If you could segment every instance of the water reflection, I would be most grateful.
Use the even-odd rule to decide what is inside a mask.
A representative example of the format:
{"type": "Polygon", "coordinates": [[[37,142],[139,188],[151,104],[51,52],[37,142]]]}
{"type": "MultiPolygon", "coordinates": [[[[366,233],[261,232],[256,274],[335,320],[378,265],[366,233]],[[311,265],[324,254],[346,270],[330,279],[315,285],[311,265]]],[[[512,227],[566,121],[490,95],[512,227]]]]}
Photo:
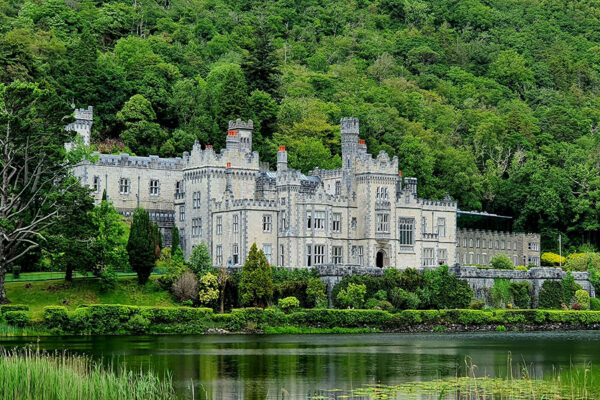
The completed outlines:
{"type": "Polygon", "coordinates": [[[600,359],[600,335],[594,332],[570,332],[566,333],[511,333],[406,335],[400,334],[266,336],[247,335],[223,336],[52,337],[36,339],[28,338],[0,338],[0,345],[8,348],[25,346],[32,343],[44,350],[64,350],[84,354],[133,369],[150,367],[159,373],[171,373],[182,398],[211,399],[278,399],[303,398],[324,389],[349,389],[379,382],[392,385],[415,380],[427,380],[465,374],[465,359],[471,359],[477,375],[506,376],[508,356],[512,354],[514,374],[519,374],[520,364],[529,365],[536,376],[552,373],[554,369],[600,359]]]}

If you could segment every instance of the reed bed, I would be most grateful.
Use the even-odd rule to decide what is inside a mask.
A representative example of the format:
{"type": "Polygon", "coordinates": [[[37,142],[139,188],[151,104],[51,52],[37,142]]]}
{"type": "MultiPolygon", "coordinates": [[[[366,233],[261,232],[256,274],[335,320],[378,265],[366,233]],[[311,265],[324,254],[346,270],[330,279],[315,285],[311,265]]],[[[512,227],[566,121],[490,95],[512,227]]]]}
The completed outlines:
{"type": "Polygon", "coordinates": [[[116,372],[86,357],[59,353],[43,353],[38,350],[26,349],[19,351],[0,351],[0,400],[139,400],[159,400],[174,399],[175,396],[170,375],[160,379],[150,371],[128,371],[124,369],[116,372]]]}

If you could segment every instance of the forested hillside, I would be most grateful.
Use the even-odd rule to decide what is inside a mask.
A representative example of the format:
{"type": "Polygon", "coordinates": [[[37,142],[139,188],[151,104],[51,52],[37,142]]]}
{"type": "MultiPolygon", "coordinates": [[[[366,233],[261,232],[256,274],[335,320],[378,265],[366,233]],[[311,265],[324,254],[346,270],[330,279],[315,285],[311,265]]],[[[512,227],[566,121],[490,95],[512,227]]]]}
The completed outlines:
{"type": "Polygon", "coordinates": [[[174,156],[190,149],[195,140],[222,148],[227,121],[236,117],[255,120],[256,148],[266,160],[273,162],[278,144],[287,144],[292,166],[307,171],[315,167],[339,166],[339,119],[344,116],[360,117],[361,133],[373,155],[382,150],[399,157],[403,176],[418,176],[420,196],[441,198],[448,192],[464,210],[482,210],[515,216],[516,229],[543,232],[544,249],[555,249],[557,233],[568,234],[567,246],[599,242],[600,215],[600,3],[596,1],[362,0],[125,0],[121,1],[65,0],[0,0],[0,82],[31,81],[56,91],[66,104],[95,107],[94,144],[104,153],[125,150],[140,155],[174,156]]]}

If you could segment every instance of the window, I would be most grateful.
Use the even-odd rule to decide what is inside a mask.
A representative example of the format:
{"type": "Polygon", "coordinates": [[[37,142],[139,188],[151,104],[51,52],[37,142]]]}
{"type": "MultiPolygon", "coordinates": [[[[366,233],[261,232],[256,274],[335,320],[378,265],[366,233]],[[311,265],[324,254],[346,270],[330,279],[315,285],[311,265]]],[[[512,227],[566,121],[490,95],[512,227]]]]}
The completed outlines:
{"type": "Polygon", "coordinates": [[[222,248],[222,246],[221,245],[217,245],[216,248],[216,264],[217,266],[221,266],[223,261],[222,248]]]}
{"type": "Polygon", "coordinates": [[[479,266],[480,264],[480,254],[477,254],[476,257],[476,262],[479,266]]]}
{"type": "Polygon", "coordinates": [[[479,248],[480,246],[480,239],[478,239],[480,238],[476,239],[476,247],[479,248]]]}
{"type": "Polygon", "coordinates": [[[388,199],[389,197],[388,193],[388,189],[385,187],[377,187],[376,192],[376,198],[379,199],[388,199]]]}
{"type": "Polygon", "coordinates": [[[239,263],[239,247],[237,243],[234,243],[232,247],[232,261],[233,265],[238,265],[239,263]]]}
{"type": "Polygon", "coordinates": [[[271,264],[272,254],[272,248],[271,244],[263,244],[263,252],[265,255],[269,264],[271,264]]]}
{"type": "Polygon", "coordinates": [[[423,251],[423,266],[427,267],[431,266],[435,266],[434,252],[434,248],[424,248],[423,251]]]}
{"type": "Polygon", "coordinates": [[[469,254],[470,263],[471,265],[474,264],[474,254],[472,253],[469,254]]]}
{"type": "Polygon", "coordinates": [[[446,235],[446,219],[442,217],[441,217],[437,219],[437,229],[439,237],[445,237],[446,235]]]}
{"type": "Polygon", "coordinates": [[[511,241],[508,241],[507,244],[507,249],[510,250],[511,250],[511,241]]]}
{"type": "Polygon", "coordinates": [[[194,237],[198,237],[202,235],[202,219],[200,218],[193,218],[192,221],[192,236],[194,237]]]}
{"type": "Polygon", "coordinates": [[[284,245],[280,245],[280,255],[279,253],[280,259],[280,266],[284,266],[285,264],[284,249],[284,245]]]}
{"type": "Polygon", "coordinates": [[[438,249],[438,264],[441,265],[447,265],[447,250],[445,249],[438,249]]]}
{"type": "Polygon", "coordinates": [[[487,265],[487,254],[483,253],[485,254],[482,254],[482,265],[487,265]]]}
{"type": "Polygon", "coordinates": [[[399,240],[401,245],[414,245],[414,218],[399,218],[399,240]]]}
{"type": "Polygon", "coordinates": [[[495,242],[495,248],[498,249],[499,249],[499,242],[497,239],[495,242]]]}
{"type": "Polygon", "coordinates": [[[315,213],[314,224],[314,228],[320,230],[324,229],[325,225],[325,215],[326,215],[325,211],[316,211],[315,213]]]}
{"type": "Polygon", "coordinates": [[[533,256],[529,256],[528,259],[528,264],[532,264],[539,265],[539,257],[533,256]]]}
{"type": "Polygon", "coordinates": [[[504,250],[505,248],[505,242],[503,239],[501,242],[501,249],[504,250]]]}
{"type": "Polygon", "coordinates": [[[517,250],[517,242],[516,241],[512,244],[514,244],[513,249],[516,250],[517,250]]]}
{"type": "Polygon", "coordinates": [[[539,249],[539,244],[534,242],[529,242],[528,245],[528,249],[532,251],[538,251],[539,249]]]}
{"type": "Polygon", "coordinates": [[[185,219],[185,206],[183,205],[182,204],[179,208],[179,219],[180,221],[184,221],[185,219]]]}
{"type": "Polygon", "coordinates": [[[467,238],[464,238],[463,241],[463,247],[465,247],[466,249],[467,245],[467,238]]]}
{"type": "Polygon", "coordinates": [[[217,235],[221,235],[222,233],[222,216],[218,216],[216,219],[216,233],[217,235]]]}
{"type": "Polygon", "coordinates": [[[463,255],[463,265],[466,265],[467,263],[467,255],[466,251],[463,255]]]}
{"type": "Polygon", "coordinates": [[[239,215],[235,214],[233,216],[233,232],[236,233],[239,231],[239,215]]]}
{"type": "Polygon", "coordinates": [[[514,255],[513,258],[513,264],[516,266],[518,264],[518,260],[516,255],[514,255]]]}
{"type": "Polygon", "coordinates": [[[149,194],[152,196],[158,196],[159,194],[159,180],[155,179],[151,179],[150,182],[149,194]]]}
{"type": "Polygon", "coordinates": [[[312,247],[311,245],[307,245],[307,266],[312,266],[312,247]]]}
{"type": "Polygon", "coordinates": [[[314,248],[314,260],[316,265],[323,264],[325,263],[325,246],[323,245],[315,245],[314,248]]]}
{"type": "Polygon", "coordinates": [[[376,216],[376,223],[377,223],[376,227],[376,231],[379,232],[389,232],[389,214],[385,213],[377,213],[376,216]]]}
{"type": "Polygon", "coordinates": [[[177,181],[175,186],[175,190],[177,194],[183,193],[183,182],[181,181],[177,181]]]}
{"type": "Polygon", "coordinates": [[[94,176],[93,181],[93,190],[96,192],[98,192],[100,188],[100,177],[98,176],[94,176]]]}
{"type": "Polygon", "coordinates": [[[287,227],[287,214],[285,211],[281,213],[281,220],[280,227],[280,231],[285,231],[285,230],[287,227]]]}
{"type": "Polygon", "coordinates": [[[307,213],[307,229],[311,229],[312,227],[312,213],[313,212],[309,211],[307,213]]]}
{"type": "Polygon", "coordinates": [[[271,232],[272,230],[272,217],[270,214],[267,214],[263,215],[263,222],[262,220],[263,228],[263,232],[271,232]]]}
{"type": "Polygon", "coordinates": [[[341,213],[333,213],[332,220],[332,231],[335,232],[341,232],[341,213]]]}
{"type": "Polygon", "coordinates": [[[129,179],[125,178],[120,178],[119,183],[119,192],[120,194],[125,195],[129,194],[130,190],[130,183],[129,179]]]}
{"type": "Polygon", "coordinates": [[[353,230],[356,230],[357,228],[357,221],[356,217],[352,217],[351,222],[351,226],[353,230]]]}
{"type": "Polygon", "coordinates": [[[341,181],[336,181],[335,184],[335,195],[341,195],[341,181]]]}
{"type": "Polygon", "coordinates": [[[487,243],[486,239],[482,239],[482,248],[486,248],[487,244],[487,243]]]}
{"type": "Polygon", "coordinates": [[[193,195],[193,208],[195,209],[200,208],[201,200],[201,193],[199,192],[194,192],[193,195]]]}
{"type": "Polygon", "coordinates": [[[423,234],[426,233],[427,229],[427,222],[426,217],[422,217],[421,220],[422,228],[422,232],[423,234]]]}
{"type": "Polygon", "coordinates": [[[469,247],[473,248],[473,239],[469,239],[469,247]]]}
{"type": "Polygon", "coordinates": [[[352,246],[351,253],[352,253],[352,257],[356,263],[358,265],[362,266],[363,264],[363,246],[352,246]]]}
{"type": "Polygon", "coordinates": [[[341,265],[343,262],[343,258],[342,253],[343,249],[342,246],[333,246],[332,249],[332,261],[334,265],[341,265]]]}

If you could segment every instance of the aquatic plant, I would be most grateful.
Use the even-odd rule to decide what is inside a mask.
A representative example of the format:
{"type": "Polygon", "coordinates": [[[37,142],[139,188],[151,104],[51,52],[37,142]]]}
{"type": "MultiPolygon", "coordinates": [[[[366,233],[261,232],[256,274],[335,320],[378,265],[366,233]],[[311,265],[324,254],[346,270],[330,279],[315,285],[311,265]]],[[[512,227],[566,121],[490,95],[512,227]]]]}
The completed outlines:
{"type": "Polygon", "coordinates": [[[37,350],[28,349],[20,351],[0,351],[0,400],[28,400],[33,399],[56,400],[129,400],[133,399],[164,400],[175,398],[170,376],[160,379],[150,371],[142,371],[134,372],[130,370],[114,371],[86,357],[72,355],[65,353],[44,353],[37,350]]]}

